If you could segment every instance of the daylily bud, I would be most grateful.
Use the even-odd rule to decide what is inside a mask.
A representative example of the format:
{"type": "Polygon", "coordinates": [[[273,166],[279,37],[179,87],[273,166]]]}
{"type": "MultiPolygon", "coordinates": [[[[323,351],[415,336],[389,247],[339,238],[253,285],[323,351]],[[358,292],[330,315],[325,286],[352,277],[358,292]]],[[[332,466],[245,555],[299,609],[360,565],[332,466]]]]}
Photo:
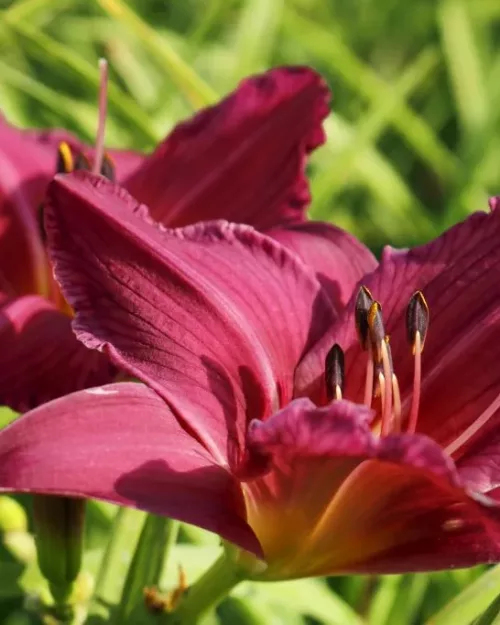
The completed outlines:
{"type": "Polygon", "coordinates": [[[56,603],[62,604],[66,602],[72,591],[74,582],[80,570],[83,546],[83,536],[85,512],[85,500],[67,497],[45,496],[34,497],[34,516],[36,540],[39,567],[42,573],[48,581],[51,592],[56,603]]]}

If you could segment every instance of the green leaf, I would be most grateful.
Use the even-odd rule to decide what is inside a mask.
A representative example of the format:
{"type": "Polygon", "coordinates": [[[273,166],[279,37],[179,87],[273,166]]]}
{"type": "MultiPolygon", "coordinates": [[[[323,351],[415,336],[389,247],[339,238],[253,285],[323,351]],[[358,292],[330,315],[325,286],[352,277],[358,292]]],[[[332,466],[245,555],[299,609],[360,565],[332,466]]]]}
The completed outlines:
{"type": "Polygon", "coordinates": [[[146,517],[144,512],[130,508],[118,508],[110,533],[108,545],[103,553],[97,574],[94,593],[90,609],[90,614],[96,616],[109,616],[106,606],[117,604],[121,593],[126,575],[132,561],[136,545],[146,517]]]}
{"type": "Polygon", "coordinates": [[[500,625],[500,596],[498,596],[482,616],[478,620],[474,622],[474,625],[500,625]]]}
{"type": "Polygon", "coordinates": [[[316,579],[305,579],[283,582],[251,583],[253,587],[249,588],[250,582],[243,584],[236,588],[233,594],[237,596],[253,596],[258,603],[262,599],[272,602],[276,605],[290,608],[301,614],[315,618],[323,622],[327,625],[362,625],[364,621],[342,598],[330,590],[322,580],[316,579]]]}
{"type": "Polygon", "coordinates": [[[158,586],[171,549],[176,541],[179,528],[179,522],[150,514],[147,517],[143,527],[130,565],[117,609],[112,621],[118,625],[128,623],[132,625],[147,618],[148,614],[144,604],[143,592],[146,587],[158,586]]]}
{"type": "MultiPolygon", "coordinates": [[[[99,77],[97,63],[93,65],[72,50],[47,36],[38,30],[33,28],[26,23],[10,19],[6,15],[5,24],[20,37],[22,43],[37,55],[39,62],[47,64],[49,68],[53,66],[69,70],[82,81],[93,88],[95,95],[95,102],[97,103],[97,92],[99,85],[99,77]]],[[[146,113],[126,94],[110,81],[108,88],[108,98],[110,103],[123,120],[133,124],[136,130],[142,133],[143,138],[149,142],[156,142],[158,137],[151,127],[151,123],[146,113]]],[[[97,105],[95,103],[96,117],[97,121],[97,105]]],[[[60,111],[61,103],[55,110],[60,111]]]]}
{"type": "Polygon", "coordinates": [[[276,41],[277,30],[280,23],[284,4],[283,0],[248,0],[243,6],[234,33],[236,43],[235,47],[234,60],[233,82],[252,73],[266,69],[269,65],[269,58],[276,41]]]}
{"type": "Polygon", "coordinates": [[[468,586],[456,597],[447,605],[427,621],[425,625],[468,625],[486,610],[491,602],[497,597],[500,584],[500,565],[498,565],[484,573],[474,582],[468,586]]]}
{"type": "MultiPolygon", "coordinates": [[[[333,32],[328,28],[323,28],[312,22],[300,17],[290,9],[285,15],[285,27],[289,29],[290,35],[299,39],[305,47],[320,57],[337,72],[341,74],[346,83],[360,95],[372,103],[379,103],[392,97],[392,85],[386,82],[370,67],[361,61],[351,49],[342,40],[338,32],[333,32]]],[[[442,143],[428,124],[404,103],[398,103],[391,121],[401,135],[411,146],[415,152],[434,169],[436,174],[444,178],[456,176],[457,160],[453,153],[442,143]]]]}
{"type": "Polygon", "coordinates": [[[448,67],[454,91],[456,105],[464,131],[471,136],[475,134],[484,132],[488,125],[489,115],[489,101],[479,49],[475,39],[474,31],[469,14],[469,3],[462,0],[441,0],[438,13],[439,23],[443,44],[443,49],[448,67]]]}
{"type": "Polygon", "coordinates": [[[98,0],[99,4],[108,14],[128,28],[134,33],[143,44],[165,68],[173,81],[195,108],[205,106],[217,100],[217,95],[177,53],[169,43],[165,37],[161,35],[140,18],[133,10],[120,0],[98,0]]]}
{"type": "Polygon", "coordinates": [[[218,611],[224,623],[234,623],[240,625],[268,625],[271,623],[274,625],[305,625],[305,618],[291,607],[282,605],[278,605],[268,600],[259,593],[255,593],[250,591],[248,597],[231,595],[225,599],[219,607],[218,611]]]}
{"type": "MultiPolygon", "coordinates": [[[[313,195],[315,204],[331,202],[333,197],[348,183],[349,178],[356,168],[358,160],[362,159],[367,150],[376,143],[380,134],[391,121],[393,115],[397,108],[436,68],[438,57],[436,50],[430,48],[423,51],[415,61],[405,71],[387,99],[373,105],[372,110],[351,132],[349,139],[339,148],[338,133],[333,133],[328,140],[337,145],[334,158],[330,160],[328,168],[315,178],[313,195]]],[[[387,236],[393,239],[405,228],[420,229],[427,234],[434,232],[432,222],[427,219],[418,200],[410,195],[403,201],[391,201],[392,210],[387,225],[387,236]]],[[[388,181],[373,174],[370,178],[377,187],[382,187],[388,181]]],[[[369,175],[367,170],[371,163],[367,163],[365,157],[362,168],[357,169],[364,172],[365,177],[369,175]]],[[[374,219],[384,217],[377,215],[374,219]]]]}

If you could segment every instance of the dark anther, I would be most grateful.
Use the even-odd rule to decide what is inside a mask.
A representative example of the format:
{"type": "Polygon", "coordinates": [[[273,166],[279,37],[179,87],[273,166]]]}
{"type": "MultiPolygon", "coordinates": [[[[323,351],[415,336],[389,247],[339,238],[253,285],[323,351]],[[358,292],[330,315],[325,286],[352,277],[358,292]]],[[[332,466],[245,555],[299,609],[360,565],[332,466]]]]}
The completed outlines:
{"type": "Polygon", "coordinates": [[[338,344],[334,344],[327,354],[325,361],[325,378],[327,398],[329,402],[334,399],[334,398],[341,398],[344,390],[344,376],[345,372],[344,361],[344,352],[338,344]]]}
{"type": "Polygon", "coordinates": [[[422,292],[417,290],[411,297],[407,309],[406,320],[408,341],[409,341],[415,351],[416,338],[417,332],[420,334],[420,351],[422,353],[429,323],[429,308],[422,292]]]}
{"type": "Polygon", "coordinates": [[[91,164],[89,160],[86,155],[81,152],[79,152],[77,156],[75,161],[74,170],[80,170],[91,171],[91,164]]]}
{"type": "Polygon", "coordinates": [[[105,177],[114,183],[116,177],[115,174],[115,166],[113,161],[109,155],[106,152],[103,157],[100,174],[105,177]]]}
{"type": "Polygon", "coordinates": [[[368,313],[372,304],[374,301],[372,296],[367,287],[361,286],[358,292],[355,307],[355,323],[360,343],[363,349],[368,349],[368,336],[369,332],[368,319],[368,313]]]}
{"type": "Polygon", "coordinates": [[[381,344],[382,341],[386,341],[386,336],[382,314],[382,309],[380,303],[374,300],[370,306],[367,316],[367,323],[369,331],[369,335],[373,346],[376,347],[381,344]]]}

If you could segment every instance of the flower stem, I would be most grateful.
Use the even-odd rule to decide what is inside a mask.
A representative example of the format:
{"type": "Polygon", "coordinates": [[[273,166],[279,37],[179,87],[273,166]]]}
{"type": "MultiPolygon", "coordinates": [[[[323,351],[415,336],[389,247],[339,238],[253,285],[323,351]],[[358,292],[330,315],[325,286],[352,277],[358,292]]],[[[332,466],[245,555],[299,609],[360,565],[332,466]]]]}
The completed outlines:
{"type": "MultiPolygon", "coordinates": [[[[144,589],[150,586],[158,586],[168,556],[171,548],[176,542],[179,528],[179,522],[163,517],[148,515],[141,532],[139,539],[124,585],[120,602],[113,622],[123,625],[129,622],[138,622],[138,612],[144,611],[144,589]]],[[[144,621],[146,614],[140,618],[144,621]]]]}
{"type": "Polygon", "coordinates": [[[213,606],[219,603],[237,584],[246,579],[246,572],[224,553],[185,593],[181,600],[177,609],[173,612],[164,614],[161,621],[161,625],[195,625],[204,614],[213,606]]]}
{"type": "Polygon", "coordinates": [[[117,511],[110,532],[110,539],[99,568],[95,585],[94,596],[91,603],[90,614],[96,617],[107,618],[108,614],[104,606],[117,603],[121,595],[123,578],[132,560],[134,547],[138,540],[146,516],[144,512],[131,508],[120,507],[117,511]]]}

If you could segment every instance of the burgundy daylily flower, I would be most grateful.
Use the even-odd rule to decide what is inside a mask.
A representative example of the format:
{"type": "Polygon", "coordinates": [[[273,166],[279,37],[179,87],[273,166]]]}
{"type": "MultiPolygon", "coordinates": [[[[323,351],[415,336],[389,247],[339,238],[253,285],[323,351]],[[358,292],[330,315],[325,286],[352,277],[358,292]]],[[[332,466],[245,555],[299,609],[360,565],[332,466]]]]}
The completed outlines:
{"type": "Polygon", "coordinates": [[[384,572],[441,569],[500,560],[500,534],[498,440],[499,411],[497,358],[500,350],[500,306],[493,287],[500,273],[500,209],[475,214],[428,245],[408,251],[386,250],[379,267],[364,279],[365,288],[355,292],[340,319],[313,269],[281,244],[251,228],[218,221],[179,229],[158,228],[132,196],[108,182],[82,173],[55,179],[50,188],[46,224],[55,271],[66,297],[76,312],[74,330],[86,346],[104,351],[118,365],[147,384],[115,384],[82,391],[47,404],[25,415],[0,433],[0,489],[94,497],[163,514],[209,529],[267,560],[266,580],[333,573],[384,572]],[[412,426],[412,398],[421,396],[417,422],[412,426]]]}
{"type": "MultiPolygon", "coordinates": [[[[372,253],[328,223],[312,225],[304,223],[309,194],[305,171],[306,155],[325,140],[321,123],[328,111],[328,92],[320,76],[307,68],[280,68],[243,81],[236,91],[216,106],[206,109],[178,126],[150,156],[123,151],[110,151],[101,168],[101,173],[111,179],[115,178],[139,200],[148,202],[153,219],[167,225],[184,225],[206,219],[226,218],[263,229],[272,228],[272,237],[281,238],[312,266],[327,267],[323,280],[329,286],[331,299],[339,310],[346,299],[346,290],[340,291],[336,275],[346,271],[354,284],[364,272],[376,266],[372,253]],[[351,267],[351,249],[357,252],[358,264],[351,267]],[[322,260],[325,253],[333,259],[329,267],[322,260]]],[[[94,152],[66,131],[19,131],[2,120],[0,128],[3,138],[0,163],[0,303],[4,305],[0,313],[0,401],[22,411],[68,391],[109,381],[110,372],[106,359],[85,349],[75,340],[70,328],[71,312],[52,278],[52,270],[46,254],[38,214],[47,184],[56,171],[65,172],[93,167],[94,152]]]]}

